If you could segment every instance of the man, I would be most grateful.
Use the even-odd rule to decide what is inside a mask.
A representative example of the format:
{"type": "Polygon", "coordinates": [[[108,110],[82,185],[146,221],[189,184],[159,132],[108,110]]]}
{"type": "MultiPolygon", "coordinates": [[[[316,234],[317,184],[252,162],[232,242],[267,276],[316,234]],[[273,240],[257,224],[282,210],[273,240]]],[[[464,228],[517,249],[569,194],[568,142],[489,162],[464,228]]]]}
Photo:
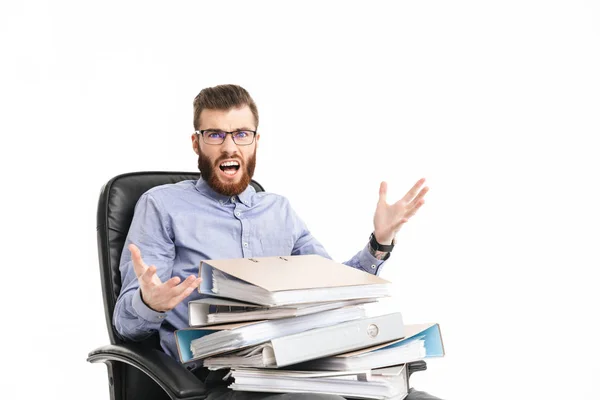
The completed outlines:
{"type": "MultiPolygon", "coordinates": [[[[162,347],[170,356],[177,357],[174,331],[188,326],[187,302],[200,296],[196,290],[201,280],[195,277],[200,260],[257,257],[281,255],[317,254],[329,257],[322,245],[315,239],[284,197],[270,193],[257,193],[249,184],[254,172],[260,135],[257,131],[259,119],[256,105],[246,90],[236,85],[222,85],[202,90],[194,100],[194,132],[191,137],[193,149],[197,155],[201,178],[197,181],[188,181],[156,187],[143,194],[137,204],[121,262],[122,289],[115,308],[114,321],[117,331],[129,340],[142,340],[158,330],[162,347]]],[[[396,232],[422,207],[427,188],[421,178],[401,200],[391,205],[386,202],[386,183],[381,184],[374,219],[374,231],[368,244],[345,264],[376,275],[392,249],[396,232]]],[[[221,387],[215,394],[248,398],[248,393],[235,393],[221,387]]]]}

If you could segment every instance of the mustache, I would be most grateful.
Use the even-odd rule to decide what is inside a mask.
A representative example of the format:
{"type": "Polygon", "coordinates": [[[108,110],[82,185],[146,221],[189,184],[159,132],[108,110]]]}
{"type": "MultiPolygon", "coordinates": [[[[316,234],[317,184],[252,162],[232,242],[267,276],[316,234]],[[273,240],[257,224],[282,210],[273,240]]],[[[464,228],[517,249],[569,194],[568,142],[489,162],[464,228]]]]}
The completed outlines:
{"type": "Polygon", "coordinates": [[[239,157],[231,155],[227,153],[224,153],[224,154],[218,157],[215,161],[215,166],[218,167],[223,161],[228,160],[235,160],[239,162],[240,166],[244,165],[244,164],[243,160],[239,157]]]}

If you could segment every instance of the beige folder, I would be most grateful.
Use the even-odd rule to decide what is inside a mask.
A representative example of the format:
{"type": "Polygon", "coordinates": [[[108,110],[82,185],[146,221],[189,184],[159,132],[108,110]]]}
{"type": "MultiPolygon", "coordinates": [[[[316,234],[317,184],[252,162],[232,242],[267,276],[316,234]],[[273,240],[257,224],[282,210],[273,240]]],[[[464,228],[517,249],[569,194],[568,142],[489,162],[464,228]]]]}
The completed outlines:
{"type": "Polygon", "coordinates": [[[289,290],[380,284],[385,284],[389,282],[375,275],[334,261],[318,255],[297,255],[299,256],[265,257],[232,259],[210,260],[202,261],[200,265],[200,274],[204,278],[206,265],[271,292],[289,290]]]}
{"type": "Polygon", "coordinates": [[[362,298],[376,298],[390,296],[391,291],[389,282],[379,277],[317,255],[301,255],[299,256],[249,258],[202,261],[200,267],[201,284],[198,290],[201,293],[219,297],[223,297],[271,307],[304,303],[347,300],[362,298]]]}

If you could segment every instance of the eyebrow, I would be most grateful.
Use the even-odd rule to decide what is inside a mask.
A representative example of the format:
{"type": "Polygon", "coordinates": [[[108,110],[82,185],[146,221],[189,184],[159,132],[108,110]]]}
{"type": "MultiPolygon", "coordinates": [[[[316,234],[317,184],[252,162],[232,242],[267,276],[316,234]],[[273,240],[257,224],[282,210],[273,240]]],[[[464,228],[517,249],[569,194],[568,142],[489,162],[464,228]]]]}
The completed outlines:
{"type": "MultiPolygon", "coordinates": [[[[245,127],[241,127],[234,130],[233,132],[238,131],[254,131],[253,129],[245,127]]],[[[206,131],[224,131],[223,129],[209,128],[207,129],[204,130],[206,131]]]]}

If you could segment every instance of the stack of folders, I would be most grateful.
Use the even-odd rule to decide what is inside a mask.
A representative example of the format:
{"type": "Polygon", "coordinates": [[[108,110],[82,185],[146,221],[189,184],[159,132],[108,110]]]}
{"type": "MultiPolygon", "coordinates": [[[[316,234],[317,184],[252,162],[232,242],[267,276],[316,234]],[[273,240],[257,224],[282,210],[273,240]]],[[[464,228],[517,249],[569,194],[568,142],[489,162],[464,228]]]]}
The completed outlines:
{"type": "Polygon", "coordinates": [[[189,328],[178,330],[175,335],[181,362],[200,364],[211,369],[230,368],[235,382],[230,387],[235,390],[270,392],[298,392],[331,393],[349,397],[376,399],[403,399],[408,389],[405,363],[429,357],[444,356],[438,324],[404,325],[400,312],[368,317],[363,305],[391,295],[390,283],[379,277],[315,255],[202,261],[200,268],[202,282],[199,290],[205,297],[189,303],[189,328]]]}
{"type": "Polygon", "coordinates": [[[229,387],[235,390],[267,392],[301,393],[305,392],[334,394],[350,398],[387,399],[402,400],[408,393],[407,383],[408,379],[405,364],[393,367],[372,370],[331,372],[313,371],[301,371],[248,369],[238,368],[233,370],[231,374],[236,381],[229,387]]]}

